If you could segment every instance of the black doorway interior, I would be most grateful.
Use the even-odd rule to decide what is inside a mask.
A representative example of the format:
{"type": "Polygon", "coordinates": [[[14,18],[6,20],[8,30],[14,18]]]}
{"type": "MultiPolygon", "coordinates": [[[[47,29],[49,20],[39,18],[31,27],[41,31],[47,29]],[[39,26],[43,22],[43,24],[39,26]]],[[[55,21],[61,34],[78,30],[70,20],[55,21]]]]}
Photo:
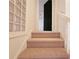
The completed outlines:
{"type": "Polygon", "coordinates": [[[44,31],[52,31],[52,0],[48,0],[44,5],[44,31]]]}

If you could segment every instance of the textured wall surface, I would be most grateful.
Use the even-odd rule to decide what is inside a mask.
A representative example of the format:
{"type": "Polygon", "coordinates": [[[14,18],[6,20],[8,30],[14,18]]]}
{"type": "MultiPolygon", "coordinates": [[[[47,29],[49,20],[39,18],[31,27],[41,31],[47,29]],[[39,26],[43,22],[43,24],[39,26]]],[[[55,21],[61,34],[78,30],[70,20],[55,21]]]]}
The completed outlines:
{"type": "Polygon", "coordinates": [[[16,59],[18,55],[21,51],[27,47],[27,43],[26,42],[29,38],[30,40],[31,32],[36,31],[36,13],[37,7],[36,9],[37,4],[36,6],[36,0],[26,0],[26,13],[25,11],[26,15],[26,25],[25,23],[26,27],[25,25],[26,28],[24,32],[19,31],[21,32],[10,32],[10,36],[9,45],[10,48],[9,49],[10,57],[9,55],[10,59],[16,59]]]}

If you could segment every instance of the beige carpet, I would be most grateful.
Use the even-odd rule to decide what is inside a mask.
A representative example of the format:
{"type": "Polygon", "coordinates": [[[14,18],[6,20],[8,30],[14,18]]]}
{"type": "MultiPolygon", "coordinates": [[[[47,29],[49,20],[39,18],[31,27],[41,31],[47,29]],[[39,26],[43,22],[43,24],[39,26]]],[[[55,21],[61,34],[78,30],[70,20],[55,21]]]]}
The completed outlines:
{"type": "Polygon", "coordinates": [[[58,32],[59,33],[55,32],[57,33],[53,32],[55,33],[51,32],[53,33],[50,32],[46,32],[48,33],[44,32],[46,33],[42,32],[44,33],[40,32],[42,33],[36,32],[34,33],[32,33],[32,38],[28,40],[27,41],[27,48],[19,54],[18,59],[68,59],[68,55],[66,49],[64,47],[64,39],[63,41],[60,37],[60,33],[58,32]]]}

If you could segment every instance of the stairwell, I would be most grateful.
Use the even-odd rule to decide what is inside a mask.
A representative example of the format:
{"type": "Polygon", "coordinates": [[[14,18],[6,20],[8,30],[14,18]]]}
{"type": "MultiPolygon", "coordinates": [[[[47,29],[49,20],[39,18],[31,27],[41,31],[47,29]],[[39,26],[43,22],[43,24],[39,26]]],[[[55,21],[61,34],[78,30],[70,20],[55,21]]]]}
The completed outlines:
{"type": "Polygon", "coordinates": [[[33,32],[31,36],[31,40],[30,38],[27,42],[27,48],[23,51],[21,52],[17,59],[68,59],[68,55],[66,49],[64,47],[64,41],[65,40],[61,39],[60,34],[59,32],[33,32]]]}

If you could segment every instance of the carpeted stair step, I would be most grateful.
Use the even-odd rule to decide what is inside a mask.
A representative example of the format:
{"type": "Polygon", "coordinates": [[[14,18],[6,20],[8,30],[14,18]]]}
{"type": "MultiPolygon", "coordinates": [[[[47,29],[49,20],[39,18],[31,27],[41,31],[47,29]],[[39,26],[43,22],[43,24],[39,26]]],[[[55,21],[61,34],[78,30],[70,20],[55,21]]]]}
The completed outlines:
{"type": "Polygon", "coordinates": [[[32,38],[60,38],[60,33],[58,32],[32,32],[32,38]]]}
{"type": "Polygon", "coordinates": [[[21,53],[18,58],[19,59],[68,59],[68,55],[65,49],[66,48],[28,48],[26,49],[22,52],[21,53]]]}
{"type": "Polygon", "coordinates": [[[64,48],[64,40],[63,40],[59,38],[31,38],[33,39],[29,39],[27,42],[27,47],[30,48],[64,48]]]}

